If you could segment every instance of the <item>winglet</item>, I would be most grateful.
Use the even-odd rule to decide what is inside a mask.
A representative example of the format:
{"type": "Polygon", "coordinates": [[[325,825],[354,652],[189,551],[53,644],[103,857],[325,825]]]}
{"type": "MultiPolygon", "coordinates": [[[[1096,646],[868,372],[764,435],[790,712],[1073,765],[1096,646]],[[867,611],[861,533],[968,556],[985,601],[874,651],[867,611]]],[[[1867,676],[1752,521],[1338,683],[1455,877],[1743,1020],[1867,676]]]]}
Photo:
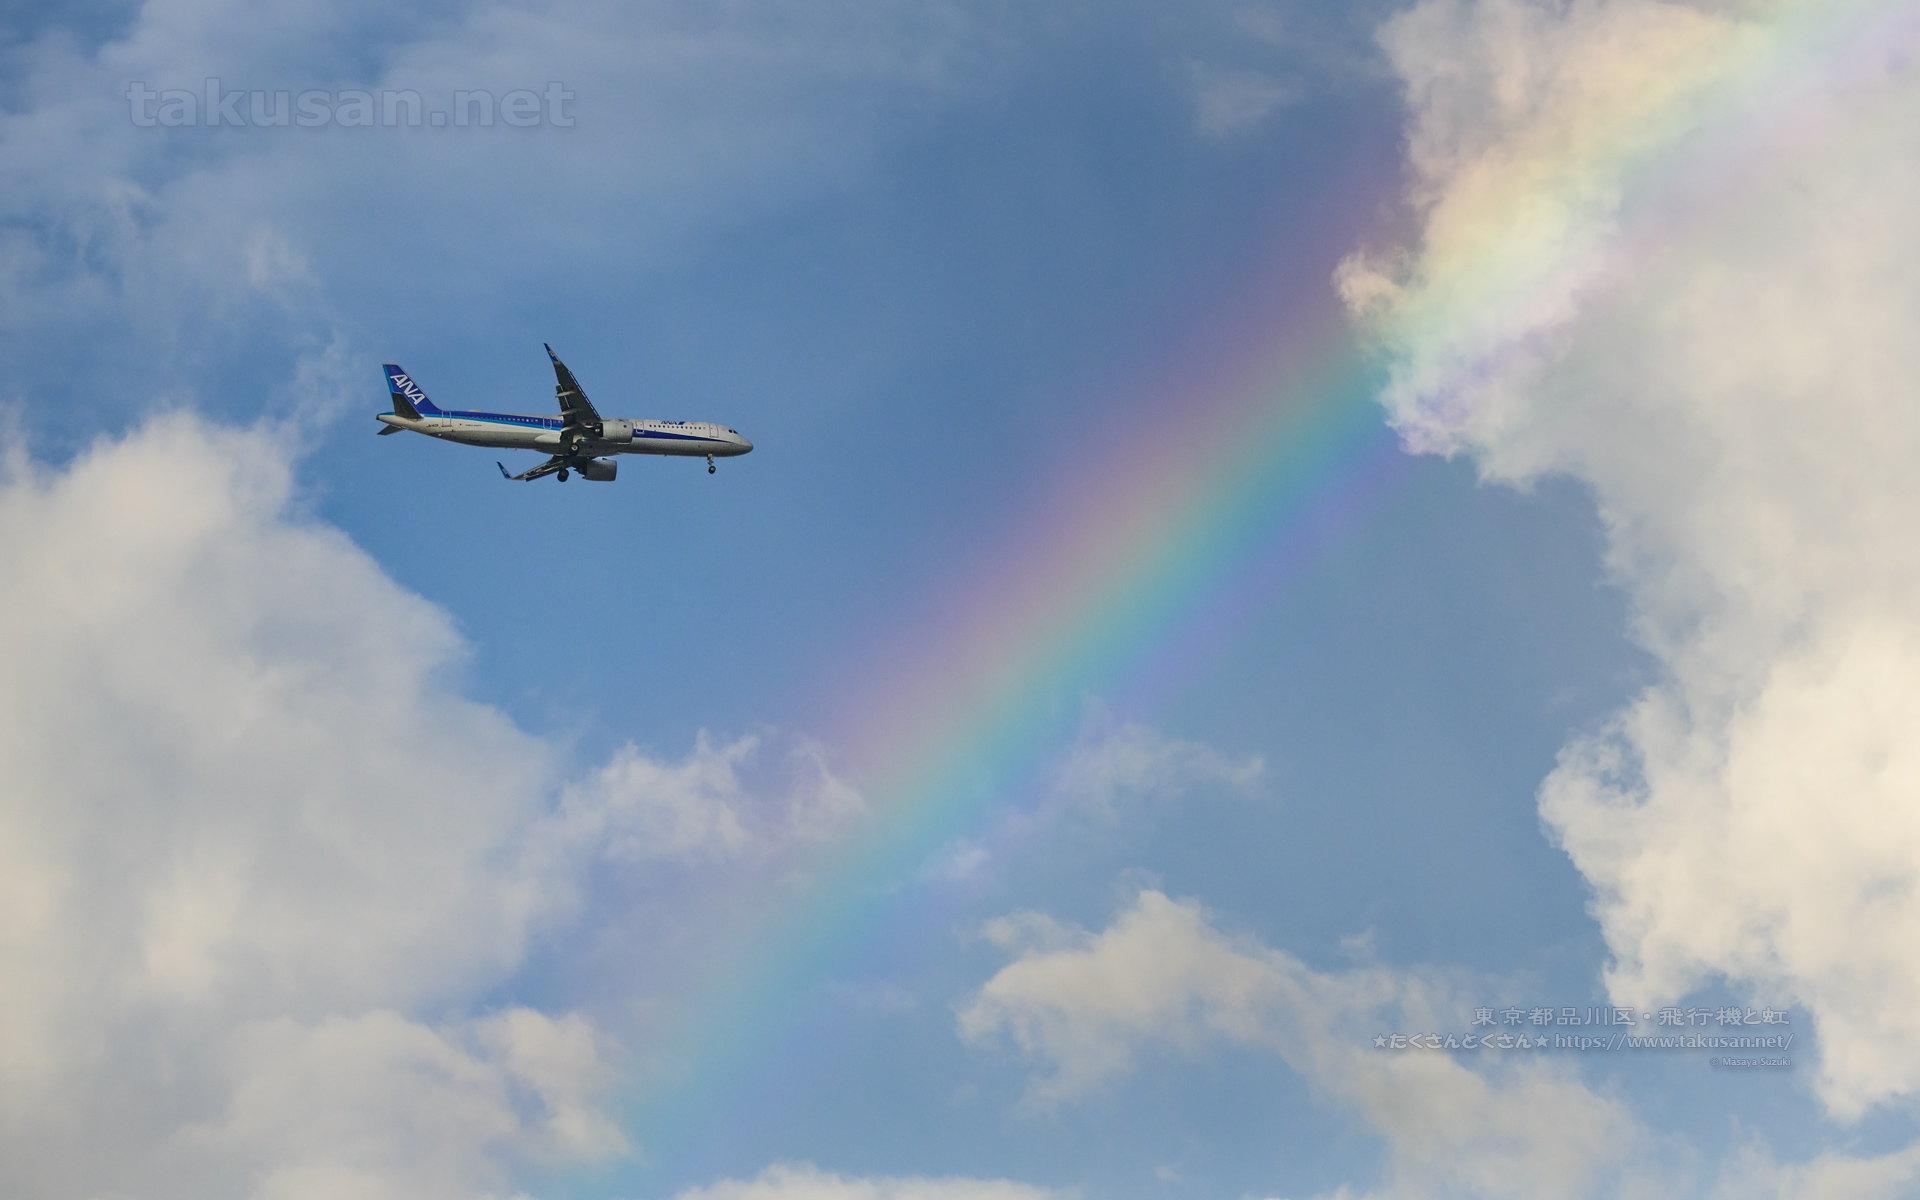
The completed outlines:
{"type": "Polygon", "coordinates": [[[499,469],[503,477],[511,481],[513,477],[511,475],[504,466],[504,464],[500,463],[497,460],[496,465],[499,469]]]}

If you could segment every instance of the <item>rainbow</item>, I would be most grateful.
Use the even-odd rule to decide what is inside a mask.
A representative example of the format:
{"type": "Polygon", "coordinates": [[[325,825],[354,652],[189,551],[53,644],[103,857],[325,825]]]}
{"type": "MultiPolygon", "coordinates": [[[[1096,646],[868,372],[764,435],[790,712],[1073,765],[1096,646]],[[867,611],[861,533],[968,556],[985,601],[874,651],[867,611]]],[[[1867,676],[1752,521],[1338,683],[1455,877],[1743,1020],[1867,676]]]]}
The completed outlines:
{"type": "Polygon", "coordinates": [[[744,1088],[785,1027],[785,1013],[929,902],[923,878],[957,842],[990,839],[995,821],[1030,795],[1061,734],[1061,714],[1090,692],[1115,698],[1134,711],[1176,687],[1197,661],[1266,609],[1290,578],[1392,494],[1411,466],[1373,400],[1381,381],[1356,352],[1345,322],[1322,292],[1316,319],[1302,323],[1281,311],[1231,358],[1194,377],[1155,389],[1168,421],[1131,427],[1082,459],[1085,469],[1067,472],[1024,536],[962,576],[982,580],[899,633],[896,653],[875,653],[884,670],[849,686],[828,734],[873,810],[862,832],[808,866],[814,883],[801,903],[780,911],[732,914],[737,927],[716,935],[686,1016],[670,1035],[673,1057],[698,1076],[636,1106],[634,1139],[655,1155],[677,1143],[686,1126],[744,1088]]]}
{"type": "MultiPolygon", "coordinates": [[[[783,1027],[780,1012],[901,922],[928,867],[956,844],[990,831],[997,816],[1031,789],[1059,735],[1059,707],[1089,693],[1124,696],[1131,708],[1150,708],[1198,660],[1265,609],[1314,555],[1366,520],[1407,474],[1409,461],[1378,405],[1387,376],[1323,299],[1320,304],[1273,302],[1240,319],[1238,343],[1204,354],[1206,367],[1154,386],[1167,422],[1113,437],[1041,505],[1028,533],[964,576],[977,581],[874,655],[883,668],[852,686],[822,735],[841,750],[874,813],[864,831],[811,864],[812,887],[781,911],[740,913],[686,993],[674,1051],[698,1080],[635,1104],[633,1130],[652,1156],[670,1150],[680,1129],[742,1088],[783,1027]]],[[[1710,144],[1715,127],[1734,142],[1759,137],[1752,101],[1781,79],[1805,88],[1809,64],[1790,47],[1797,37],[1833,67],[1886,36],[1891,4],[1782,5],[1772,26],[1755,26],[1704,50],[1688,76],[1656,94],[1635,92],[1597,126],[1584,147],[1543,146],[1541,170],[1512,177],[1572,204],[1596,177],[1644,178],[1665,169],[1670,190],[1741,176],[1726,154],[1671,164],[1674,147],[1710,144]]],[[[1440,378],[1421,381],[1423,393],[1461,398],[1505,345],[1514,323],[1502,316],[1586,286],[1593,262],[1550,230],[1528,229],[1542,196],[1517,188],[1481,197],[1482,210],[1458,215],[1471,261],[1442,264],[1450,279],[1387,314],[1382,338],[1398,352],[1411,343],[1442,348],[1440,378]]]]}

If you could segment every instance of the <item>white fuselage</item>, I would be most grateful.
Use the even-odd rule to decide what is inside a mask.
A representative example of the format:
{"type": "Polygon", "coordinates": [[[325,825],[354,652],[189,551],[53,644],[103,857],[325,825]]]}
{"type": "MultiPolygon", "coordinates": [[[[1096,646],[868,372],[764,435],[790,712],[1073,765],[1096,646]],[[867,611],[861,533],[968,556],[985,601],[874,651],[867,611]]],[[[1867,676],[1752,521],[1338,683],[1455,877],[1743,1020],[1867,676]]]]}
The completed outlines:
{"type": "Polygon", "coordinates": [[[413,419],[391,413],[377,414],[377,420],[390,426],[464,444],[501,448],[534,450],[552,454],[569,452],[592,457],[620,454],[643,454],[697,457],[728,457],[746,454],[754,448],[751,441],[733,429],[708,423],[653,420],[609,420],[602,423],[602,437],[582,439],[570,447],[562,446],[563,421],[560,417],[473,411],[438,410],[413,419]]]}

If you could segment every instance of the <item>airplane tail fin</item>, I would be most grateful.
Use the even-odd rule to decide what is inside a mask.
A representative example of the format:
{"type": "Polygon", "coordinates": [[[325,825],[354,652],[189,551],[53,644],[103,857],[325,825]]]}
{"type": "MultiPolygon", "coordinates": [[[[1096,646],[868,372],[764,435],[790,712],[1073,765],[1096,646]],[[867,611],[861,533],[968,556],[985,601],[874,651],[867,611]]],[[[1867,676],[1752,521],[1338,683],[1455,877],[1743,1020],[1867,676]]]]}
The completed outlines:
{"type": "Polygon", "coordinates": [[[442,412],[428,398],[421,388],[398,364],[386,363],[383,368],[389,382],[390,393],[396,414],[411,420],[418,420],[424,415],[433,415],[442,412]]]}

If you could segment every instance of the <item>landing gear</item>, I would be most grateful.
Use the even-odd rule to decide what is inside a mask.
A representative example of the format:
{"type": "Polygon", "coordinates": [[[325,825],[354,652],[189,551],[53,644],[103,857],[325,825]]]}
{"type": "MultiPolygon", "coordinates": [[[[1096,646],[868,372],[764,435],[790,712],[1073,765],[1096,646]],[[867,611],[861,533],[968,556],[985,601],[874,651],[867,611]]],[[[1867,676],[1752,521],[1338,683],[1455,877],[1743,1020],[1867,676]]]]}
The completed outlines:
{"type": "Polygon", "coordinates": [[[561,482],[566,482],[569,477],[569,473],[568,469],[563,467],[557,473],[557,479],[561,482]]]}
{"type": "Polygon", "coordinates": [[[712,454],[707,456],[708,464],[708,469],[710,474],[715,473],[717,468],[714,463],[712,454]]]}

